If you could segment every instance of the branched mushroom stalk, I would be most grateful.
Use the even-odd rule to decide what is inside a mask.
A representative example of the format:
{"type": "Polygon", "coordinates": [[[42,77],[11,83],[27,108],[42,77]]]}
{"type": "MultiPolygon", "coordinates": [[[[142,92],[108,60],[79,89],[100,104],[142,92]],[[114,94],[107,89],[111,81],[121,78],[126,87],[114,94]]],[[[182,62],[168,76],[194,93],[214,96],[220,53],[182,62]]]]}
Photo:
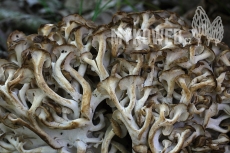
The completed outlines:
{"type": "MultiPolygon", "coordinates": [[[[98,26],[76,14],[65,17],[57,24],[47,24],[40,27],[37,34],[26,35],[19,31],[15,31],[9,35],[7,42],[9,54],[8,59],[0,59],[0,152],[29,153],[39,152],[62,153],[70,153],[74,152],[81,153],[93,152],[112,153],[119,152],[126,153],[130,152],[137,153],[218,152],[226,153],[230,150],[228,133],[230,129],[229,119],[230,115],[230,52],[229,47],[220,41],[217,36],[213,37],[210,32],[200,29],[206,27],[199,27],[191,32],[188,25],[174,13],[163,11],[147,11],[136,13],[129,13],[119,12],[115,14],[109,24],[98,26]]],[[[200,26],[197,19],[192,26],[200,26]]],[[[197,13],[204,13],[200,6],[197,13]]]]}

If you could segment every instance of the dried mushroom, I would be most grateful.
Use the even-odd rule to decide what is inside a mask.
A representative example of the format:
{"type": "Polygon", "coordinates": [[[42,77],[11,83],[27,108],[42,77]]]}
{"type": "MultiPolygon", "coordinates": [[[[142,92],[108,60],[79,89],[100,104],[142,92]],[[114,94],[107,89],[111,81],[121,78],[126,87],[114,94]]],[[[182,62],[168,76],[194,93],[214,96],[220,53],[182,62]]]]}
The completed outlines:
{"type": "MultiPolygon", "coordinates": [[[[229,152],[229,138],[227,134],[230,130],[229,120],[230,116],[229,69],[230,62],[228,46],[211,36],[209,31],[196,30],[191,33],[189,27],[176,14],[165,11],[148,11],[137,13],[129,13],[119,12],[113,16],[112,21],[107,25],[98,26],[78,15],[70,15],[66,17],[57,25],[47,24],[40,27],[37,34],[27,36],[21,32],[15,31],[9,36],[8,41],[9,59],[0,61],[0,152],[28,153],[41,152],[81,153],[94,152],[112,153],[117,152],[155,153],[200,152],[229,152]],[[128,140],[129,147],[125,146],[128,140]]],[[[205,13],[199,6],[198,12],[205,13]]],[[[198,22],[192,26],[198,26],[198,22]]]]}

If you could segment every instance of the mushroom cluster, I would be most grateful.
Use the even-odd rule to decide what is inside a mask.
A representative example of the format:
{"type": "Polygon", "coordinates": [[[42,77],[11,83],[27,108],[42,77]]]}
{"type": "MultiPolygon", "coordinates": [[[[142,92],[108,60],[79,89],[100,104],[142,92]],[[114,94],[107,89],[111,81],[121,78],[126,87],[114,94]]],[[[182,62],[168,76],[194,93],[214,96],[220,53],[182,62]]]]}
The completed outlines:
{"type": "Polygon", "coordinates": [[[230,51],[227,45],[208,39],[205,35],[201,35],[198,41],[187,25],[174,13],[163,11],[147,11],[139,13],[129,13],[119,12],[113,16],[112,20],[109,24],[98,26],[76,14],[65,17],[57,24],[48,24],[41,26],[38,30],[38,34],[27,35],[17,30],[9,36],[7,42],[9,54],[8,60],[0,59],[0,152],[23,153],[47,152],[52,153],[99,153],[131,152],[140,153],[180,153],[230,152],[229,138],[227,134],[230,130],[230,68],[230,51]]]}

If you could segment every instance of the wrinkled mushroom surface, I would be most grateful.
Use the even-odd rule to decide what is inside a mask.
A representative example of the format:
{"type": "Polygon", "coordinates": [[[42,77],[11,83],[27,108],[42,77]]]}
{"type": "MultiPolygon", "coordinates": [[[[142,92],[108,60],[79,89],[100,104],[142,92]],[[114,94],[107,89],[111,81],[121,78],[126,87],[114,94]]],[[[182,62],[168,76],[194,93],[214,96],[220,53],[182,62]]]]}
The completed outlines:
{"type": "Polygon", "coordinates": [[[117,152],[154,153],[203,152],[228,152],[230,147],[228,133],[230,129],[229,119],[230,115],[230,74],[229,70],[230,60],[230,51],[227,45],[206,38],[198,40],[191,34],[188,26],[176,14],[165,11],[148,11],[137,13],[129,13],[119,12],[115,14],[109,24],[98,26],[78,15],[69,15],[56,25],[52,24],[43,25],[38,30],[38,34],[26,35],[18,31],[13,32],[9,37],[7,43],[10,57],[6,60],[0,59],[0,152],[27,153],[39,152],[44,153],[81,153],[94,152],[113,153],[117,152]],[[167,35],[161,34],[161,31],[170,31],[167,35]],[[152,33],[148,37],[144,37],[147,32],[152,33]],[[174,37],[181,39],[175,43],[174,37]]]}

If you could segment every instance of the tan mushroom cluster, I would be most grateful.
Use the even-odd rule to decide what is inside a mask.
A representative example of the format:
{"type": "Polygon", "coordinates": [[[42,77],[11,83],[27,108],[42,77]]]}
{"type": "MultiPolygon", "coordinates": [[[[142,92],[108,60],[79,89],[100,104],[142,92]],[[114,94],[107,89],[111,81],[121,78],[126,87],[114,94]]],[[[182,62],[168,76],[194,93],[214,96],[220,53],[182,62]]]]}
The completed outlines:
{"type": "Polygon", "coordinates": [[[230,50],[226,44],[208,40],[204,35],[198,42],[187,25],[176,14],[165,11],[148,11],[139,13],[126,13],[120,12],[114,15],[110,24],[97,26],[93,23],[84,19],[78,15],[69,15],[57,24],[47,24],[40,27],[37,34],[27,35],[18,31],[13,32],[7,40],[9,55],[8,60],[0,59],[0,153],[33,153],[37,152],[46,153],[112,153],[119,152],[126,153],[130,152],[137,153],[205,153],[211,152],[226,153],[230,151],[229,138],[227,134],[230,130],[230,50]]]}

